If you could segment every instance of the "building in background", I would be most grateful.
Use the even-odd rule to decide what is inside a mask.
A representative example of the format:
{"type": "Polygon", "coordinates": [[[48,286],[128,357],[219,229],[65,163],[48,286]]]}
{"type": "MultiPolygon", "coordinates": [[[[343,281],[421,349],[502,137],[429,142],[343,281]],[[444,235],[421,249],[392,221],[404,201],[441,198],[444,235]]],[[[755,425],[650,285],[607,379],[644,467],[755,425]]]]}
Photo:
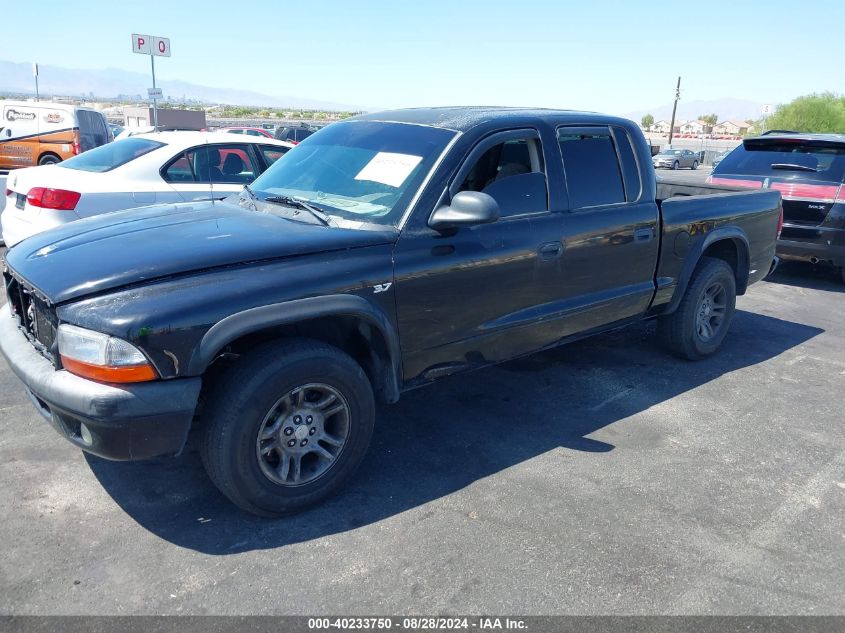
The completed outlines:
{"type": "MultiPolygon", "coordinates": [[[[202,110],[188,110],[164,108],[158,108],[158,126],[160,130],[200,130],[206,128],[206,112],[202,110]]],[[[153,126],[153,107],[125,107],[124,112],[124,126],[129,127],[140,127],[153,126]]]]}

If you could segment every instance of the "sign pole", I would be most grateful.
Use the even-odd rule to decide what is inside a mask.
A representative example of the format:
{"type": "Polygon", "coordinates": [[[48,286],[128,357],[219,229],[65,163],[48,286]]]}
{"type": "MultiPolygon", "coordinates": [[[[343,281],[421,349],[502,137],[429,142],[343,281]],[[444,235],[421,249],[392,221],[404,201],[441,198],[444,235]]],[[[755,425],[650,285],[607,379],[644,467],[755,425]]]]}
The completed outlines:
{"type": "MultiPolygon", "coordinates": [[[[154,131],[158,133],[157,99],[154,95],[153,95],[153,117],[154,131]]],[[[155,67],[154,62],[155,56],[151,52],[150,57],[151,61],[152,79],[152,85],[154,92],[156,88],[155,71],[155,67]]]]}
{"type": "Polygon", "coordinates": [[[39,72],[37,62],[32,64],[33,73],[35,81],[36,97],[36,102],[40,101],[39,88],[38,80],[39,72]]]}

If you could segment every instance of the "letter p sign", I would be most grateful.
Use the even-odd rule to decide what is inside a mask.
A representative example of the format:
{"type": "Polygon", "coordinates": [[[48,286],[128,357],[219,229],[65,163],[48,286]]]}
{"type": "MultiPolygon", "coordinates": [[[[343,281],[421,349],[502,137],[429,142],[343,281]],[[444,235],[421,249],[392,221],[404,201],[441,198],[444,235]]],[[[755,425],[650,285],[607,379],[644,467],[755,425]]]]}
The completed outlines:
{"type": "Polygon", "coordinates": [[[150,36],[141,34],[132,34],[132,44],[133,52],[141,54],[152,54],[151,45],[152,38],[150,36]]]}

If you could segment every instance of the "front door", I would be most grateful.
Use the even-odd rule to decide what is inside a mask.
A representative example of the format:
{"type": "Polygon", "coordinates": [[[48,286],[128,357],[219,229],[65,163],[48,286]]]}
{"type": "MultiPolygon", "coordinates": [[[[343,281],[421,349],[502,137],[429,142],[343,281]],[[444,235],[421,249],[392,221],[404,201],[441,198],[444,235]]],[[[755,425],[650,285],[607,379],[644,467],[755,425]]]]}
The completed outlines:
{"type": "Polygon", "coordinates": [[[420,222],[404,231],[395,248],[395,277],[398,320],[405,382],[420,382],[471,367],[499,361],[537,349],[538,343],[534,337],[537,307],[548,300],[548,274],[555,269],[563,250],[560,241],[548,236],[550,226],[558,223],[549,210],[548,180],[539,132],[531,128],[492,134],[478,143],[456,174],[440,202],[445,205],[459,191],[479,191],[492,196],[499,203],[500,219],[493,223],[437,232],[420,222]]]}

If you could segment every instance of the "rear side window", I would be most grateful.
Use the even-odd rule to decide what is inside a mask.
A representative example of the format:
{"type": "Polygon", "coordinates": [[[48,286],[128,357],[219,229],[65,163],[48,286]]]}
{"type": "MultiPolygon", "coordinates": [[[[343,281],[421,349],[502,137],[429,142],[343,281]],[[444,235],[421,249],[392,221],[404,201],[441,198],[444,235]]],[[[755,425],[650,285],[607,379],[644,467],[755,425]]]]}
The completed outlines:
{"type": "Polygon", "coordinates": [[[571,208],[575,209],[622,203],[626,201],[622,175],[616,150],[609,127],[582,127],[580,128],[558,128],[558,140],[562,155],[571,208]]]}
{"type": "Polygon", "coordinates": [[[92,172],[106,172],[128,163],[137,158],[165,145],[164,143],[147,139],[130,137],[119,141],[108,143],[59,163],[60,167],[92,172]]]}
{"type": "Polygon", "coordinates": [[[268,167],[278,160],[283,155],[287,152],[289,148],[276,146],[262,145],[259,148],[265,162],[268,167]]]}
{"type": "Polygon", "coordinates": [[[625,190],[626,198],[628,202],[633,202],[639,199],[641,191],[641,180],[637,162],[633,150],[631,141],[629,135],[623,128],[617,127],[613,127],[612,129],[622,167],[622,172],[625,190]]]}
{"type": "Polygon", "coordinates": [[[842,183],[845,179],[845,143],[791,139],[762,138],[747,140],[723,158],[714,170],[712,174],[743,175],[778,178],[797,178],[803,180],[842,183]]]}
{"type": "Polygon", "coordinates": [[[194,182],[199,183],[244,184],[252,182],[258,174],[258,169],[247,145],[236,144],[204,146],[186,151],[174,160],[164,169],[162,176],[167,182],[178,183],[194,182]]]}

